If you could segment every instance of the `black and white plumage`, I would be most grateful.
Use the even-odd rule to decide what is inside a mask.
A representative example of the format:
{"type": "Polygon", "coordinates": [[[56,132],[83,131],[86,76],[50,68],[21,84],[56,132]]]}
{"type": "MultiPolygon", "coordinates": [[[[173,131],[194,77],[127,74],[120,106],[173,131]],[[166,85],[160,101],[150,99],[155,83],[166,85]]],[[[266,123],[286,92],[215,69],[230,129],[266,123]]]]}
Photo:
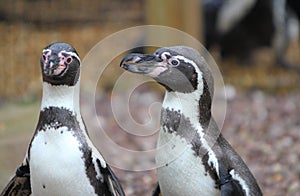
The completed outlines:
{"type": "Polygon", "coordinates": [[[38,123],[33,137],[31,141],[25,158],[21,166],[17,170],[16,174],[7,185],[0,196],[21,195],[59,195],[124,195],[122,188],[116,177],[101,155],[90,140],[82,118],[80,113],[79,104],[80,70],[80,59],[75,49],[67,43],[53,43],[44,49],[40,60],[43,79],[43,95],[38,123]]]}
{"type": "Polygon", "coordinates": [[[131,72],[136,73],[143,74],[151,77],[166,88],[166,92],[161,111],[161,119],[156,158],[158,179],[158,186],[154,193],[157,196],[160,192],[163,195],[217,195],[228,196],[236,195],[257,196],[262,195],[261,191],[255,179],[246,165],[240,157],[223,137],[218,128],[211,114],[211,107],[213,95],[213,78],[210,70],[204,58],[195,50],[191,48],[183,46],[176,46],[158,49],[154,54],[129,54],[121,61],[121,67],[131,72]]]}

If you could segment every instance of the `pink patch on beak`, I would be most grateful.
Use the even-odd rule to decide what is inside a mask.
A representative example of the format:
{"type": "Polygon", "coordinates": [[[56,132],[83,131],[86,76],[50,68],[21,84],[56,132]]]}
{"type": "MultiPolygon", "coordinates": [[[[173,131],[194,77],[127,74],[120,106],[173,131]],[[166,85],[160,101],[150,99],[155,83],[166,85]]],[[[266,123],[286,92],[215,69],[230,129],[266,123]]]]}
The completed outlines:
{"type": "Polygon", "coordinates": [[[167,68],[165,67],[158,67],[156,68],[151,72],[145,75],[147,75],[151,77],[156,77],[162,73],[163,72],[167,70],[167,68]]]}
{"type": "Polygon", "coordinates": [[[57,67],[55,71],[56,75],[62,74],[61,73],[65,70],[66,66],[61,64],[60,64],[58,68],[57,67]]]}

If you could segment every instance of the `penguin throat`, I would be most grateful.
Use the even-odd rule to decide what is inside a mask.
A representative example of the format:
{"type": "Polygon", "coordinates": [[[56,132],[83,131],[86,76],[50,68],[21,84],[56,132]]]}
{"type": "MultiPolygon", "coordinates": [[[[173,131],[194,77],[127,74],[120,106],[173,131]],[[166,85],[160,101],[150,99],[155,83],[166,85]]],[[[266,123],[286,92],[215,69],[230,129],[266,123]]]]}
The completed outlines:
{"type": "Polygon", "coordinates": [[[199,101],[200,97],[199,93],[195,92],[186,94],[187,93],[169,92],[167,91],[162,105],[163,109],[166,109],[177,112],[183,116],[190,121],[190,122],[193,126],[199,124],[199,101]]]}
{"type": "Polygon", "coordinates": [[[179,112],[189,119],[192,124],[195,125],[200,124],[203,129],[207,129],[208,126],[212,116],[211,115],[211,111],[212,99],[210,91],[209,93],[209,89],[208,85],[204,79],[202,90],[198,90],[191,93],[182,93],[171,91],[166,91],[165,97],[164,100],[162,107],[165,109],[173,110],[179,112]]]}
{"type": "Polygon", "coordinates": [[[78,81],[75,86],[59,85],[53,85],[47,82],[43,82],[43,94],[41,106],[41,112],[45,109],[50,107],[54,107],[66,109],[72,112],[79,114],[79,88],[80,86],[78,81]]]}
{"type": "Polygon", "coordinates": [[[202,111],[200,110],[204,108],[200,104],[202,97],[200,93],[196,94],[197,93],[186,94],[182,93],[166,92],[165,98],[162,106],[161,115],[161,125],[160,130],[167,133],[174,134],[186,140],[186,142],[192,144],[192,149],[195,153],[195,156],[199,156],[201,157],[209,151],[211,150],[209,142],[205,139],[211,119],[210,112],[202,111]],[[205,117],[201,117],[202,114],[205,117]]]}

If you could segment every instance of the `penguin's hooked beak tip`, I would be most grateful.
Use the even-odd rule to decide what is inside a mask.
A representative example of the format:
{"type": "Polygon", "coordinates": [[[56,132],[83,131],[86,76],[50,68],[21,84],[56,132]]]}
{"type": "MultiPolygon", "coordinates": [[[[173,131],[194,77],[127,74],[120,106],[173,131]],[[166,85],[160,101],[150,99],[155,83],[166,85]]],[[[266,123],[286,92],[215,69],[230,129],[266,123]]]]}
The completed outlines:
{"type": "Polygon", "coordinates": [[[131,53],[133,54],[129,54],[123,58],[120,64],[120,66],[124,69],[133,73],[146,74],[147,74],[153,71],[153,69],[155,69],[161,61],[161,60],[156,57],[155,55],[151,54],[147,54],[131,53]]]}
{"type": "Polygon", "coordinates": [[[125,69],[129,67],[131,65],[136,65],[141,62],[142,62],[144,54],[134,53],[130,54],[129,54],[123,58],[120,64],[121,67],[125,69]]]}

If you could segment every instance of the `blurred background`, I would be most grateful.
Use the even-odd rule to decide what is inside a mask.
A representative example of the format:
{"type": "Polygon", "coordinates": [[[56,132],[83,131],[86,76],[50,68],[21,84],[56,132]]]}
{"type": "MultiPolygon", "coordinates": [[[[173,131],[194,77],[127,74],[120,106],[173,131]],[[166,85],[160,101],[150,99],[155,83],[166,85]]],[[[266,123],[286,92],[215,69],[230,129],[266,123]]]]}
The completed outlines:
{"type": "MultiPolygon", "coordinates": [[[[41,50],[50,43],[60,41],[73,44],[82,59],[94,45],[110,34],[129,27],[149,24],[170,26],[188,33],[201,41],[215,59],[223,76],[227,95],[227,111],[222,133],[247,163],[260,185],[265,195],[299,195],[300,185],[300,95],[299,91],[300,77],[299,22],[300,2],[296,0],[185,0],[132,0],[128,1],[116,0],[83,1],[73,0],[18,0],[14,1],[2,0],[0,4],[0,188],[1,191],[23,159],[37,122],[42,89],[39,61],[41,50]]],[[[145,140],[123,132],[114,119],[110,106],[111,92],[114,82],[123,71],[115,60],[105,73],[106,76],[97,87],[97,96],[95,105],[99,116],[106,120],[105,125],[111,137],[117,138],[119,144],[135,150],[155,147],[156,135],[145,140]]],[[[114,167],[114,170],[119,177],[127,195],[149,195],[156,182],[155,170],[140,172],[125,171],[114,167]]],[[[131,115],[141,119],[148,118],[147,109],[152,101],[162,100],[163,92],[155,83],[136,88],[138,100],[131,100],[131,115]]],[[[84,111],[86,95],[83,93],[81,103],[84,111]]],[[[96,138],[94,143],[101,142],[101,138],[96,138]]],[[[137,41],[143,42],[143,38],[137,37],[137,41]]],[[[85,121],[92,123],[93,117],[85,121]]],[[[97,136],[94,130],[90,130],[93,135],[97,136]]],[[[121,155],[120,159],[127,159],[121,155]]]]}

